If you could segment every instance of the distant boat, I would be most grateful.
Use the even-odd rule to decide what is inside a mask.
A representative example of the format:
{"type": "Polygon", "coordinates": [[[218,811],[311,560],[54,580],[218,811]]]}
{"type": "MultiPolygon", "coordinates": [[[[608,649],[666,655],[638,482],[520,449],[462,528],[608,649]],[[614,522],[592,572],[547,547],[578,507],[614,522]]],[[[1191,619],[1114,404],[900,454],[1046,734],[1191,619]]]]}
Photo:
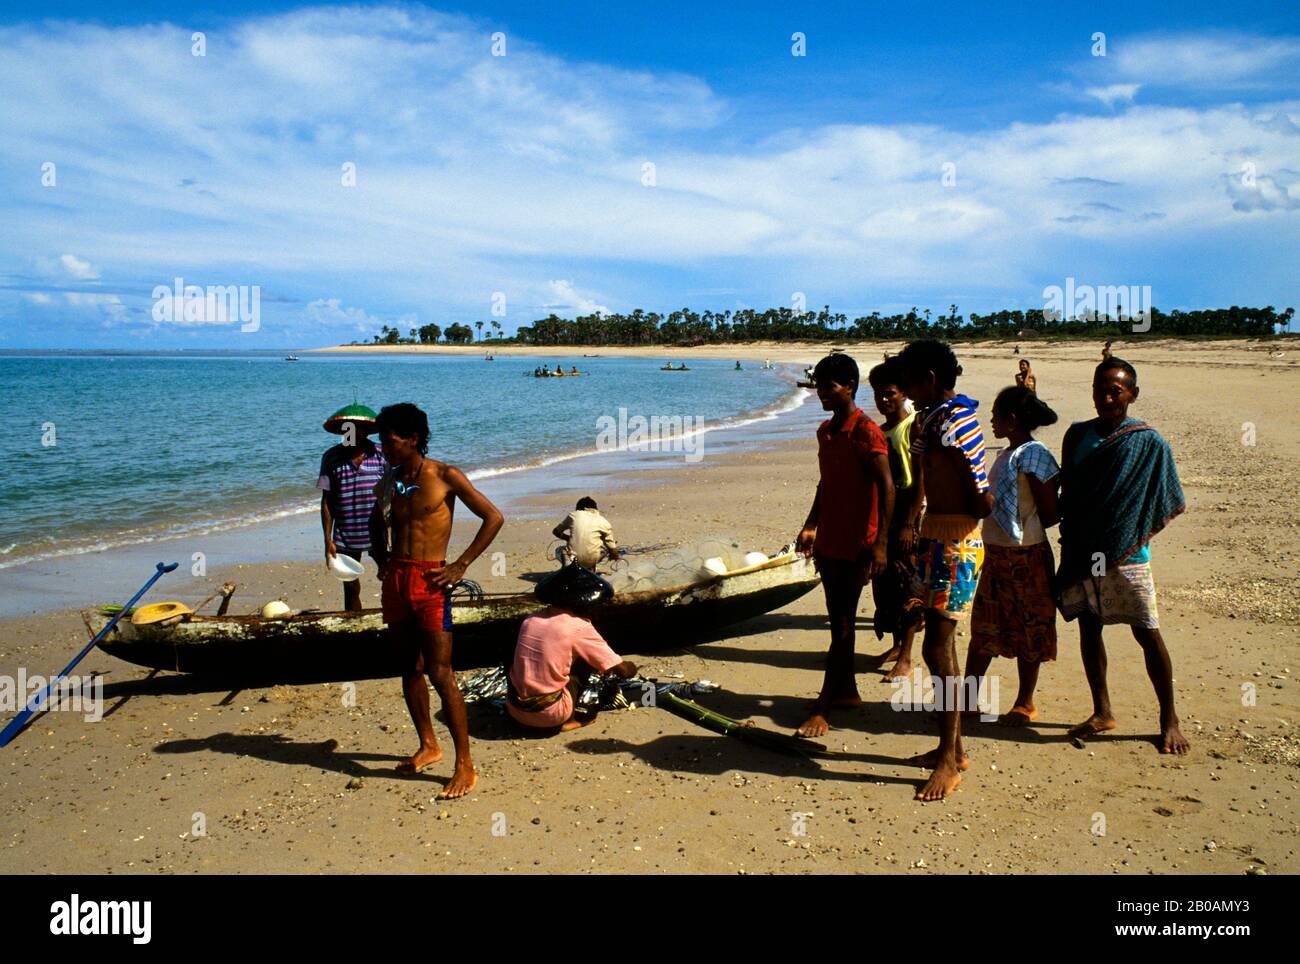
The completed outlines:
{"type": "Polygon", "coordinates": [[[285,356],[285,361],[295,362],[300,360],[298,356],[292,354],[288,354],[290,355],[285,356]]]}

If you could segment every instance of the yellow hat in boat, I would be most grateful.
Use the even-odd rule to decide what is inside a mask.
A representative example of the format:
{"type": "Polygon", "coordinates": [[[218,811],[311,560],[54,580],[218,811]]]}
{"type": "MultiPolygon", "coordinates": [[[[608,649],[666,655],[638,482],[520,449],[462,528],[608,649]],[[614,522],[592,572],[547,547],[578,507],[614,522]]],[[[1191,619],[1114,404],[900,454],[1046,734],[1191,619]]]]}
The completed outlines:
{"type": "Polygon", "coordinates": [[[190,614],[194,611],[183,603],[176,601],[167,601],[149,604],[139,608],[132,615],[131,622],[136,625],[143,625],[152,624],[190,614]]]}

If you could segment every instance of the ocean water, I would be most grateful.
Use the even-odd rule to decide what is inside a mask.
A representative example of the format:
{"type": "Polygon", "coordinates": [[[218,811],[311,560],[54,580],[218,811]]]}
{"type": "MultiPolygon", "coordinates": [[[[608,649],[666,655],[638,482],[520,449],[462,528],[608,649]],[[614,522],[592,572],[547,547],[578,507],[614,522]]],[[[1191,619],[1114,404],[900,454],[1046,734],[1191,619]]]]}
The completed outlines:
{"type": "Polygon", "coordinates": [[[431,426],[430,456],[457,464],[478,480],[497,478],[596,451],[603,427],[640,416],[681,417],[705,435],[681,445],[706,444],[708,431],[736,426],[789,407],[798,401],[792,368],[764,371],[751,361],[738,373],[730,360],[691,360],[687,373],[661,372],[658,358],[548,358],[398,355],[303,355],[299,362],[286,362],[281,353],[186,355],[0,355],[0,413],[11,437],[8,458],[0,461],[0,569],[180,536],[220,531],[318,511],[319,493],[314,489],[321,454],[338,440],[321,429],[327,415],[356,400],[377,410],[384,404],[408,400],[427,410],[431,426]],[[558,362],[589,373],[580,378],[538,379],[530,377],[534,367],[558,362]]]}

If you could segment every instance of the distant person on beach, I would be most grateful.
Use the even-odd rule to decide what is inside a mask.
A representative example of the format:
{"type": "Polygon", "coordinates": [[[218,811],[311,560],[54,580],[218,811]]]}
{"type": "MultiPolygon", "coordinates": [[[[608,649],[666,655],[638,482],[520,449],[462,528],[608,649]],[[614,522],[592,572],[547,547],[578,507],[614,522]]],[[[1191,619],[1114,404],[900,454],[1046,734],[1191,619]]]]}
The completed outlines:
{"type": "Polygon", "coordinates": [[[596,501],[588,496],[578,500],[574,511],[569,513],[553,530],[554,536],[565,541],[565,545],[557,547],[556,558],[563,566],[575,562],[592,571],[607,558],[616,562],[620,557],[620,552],[614,537],[611,524],[599,510],[596,501]]]}
{"type": "MultiPolygon", "coordinates": [[[[354,404],[340,409],[324,422],[326,432],[343,436],[342,441],[325,452],[320,463],[317,486],[321,493],[321,518],[326,564],[339,553],[359,562],[367,551],[375,558],[370,539],[370,519],[376,500],[374,489],[388,467],[382,451],[369,437],[377,431],[375,411],[365,406],[354,404]]],[[[343,582],[344,611],[362,611],[360,579],[343,582]]]]}
{"type": "Polygon", "coordinates": [[[1116,728],[1107,685],[1107,661],[1102,629],[1105,624],[1127,624],[1143,651],[1146,667],[1159,701],[1160,752],[1185,754],[1191,746],[1180,730],[1175,708],[1172,663],[1159,629],[1156,592],[1151,569],[1150,539],[1186,507],[1171,447],[1152,426],[1127,414],[1139,395],[1138,377],[1133,365],[1114,355],[1097,365],[1093,380],[1093,400],[1098,418],[1071,425],[1062,443],[1061,560],[1057,576],[1061,612],[1067,621],[1079,620],[1081,652],[1093,700],[1093,715],[1069,732],[1075,737],[1086,737],[1116,728]]]}
{"type": "Polygon", "coordinates": [[[1102,361],[1112,358],[1112,340],[1107,340],[1103,347],[1101,355],[1102,361]]]}
{"type": "Polygon", "coordinates": [[[997,721],[1007,726],[1024,726],[1037,717],[1034,695],[1041,663],[1057,659],[1056,602],[1053,587],[1055,565],[1046,530],[1058,522],[1057,492],[1060,468],[1049,448],[1031,436],[1035,429],[1056,423],[1057,414],[1024,385],[1004,388],[994,400],[991,417],[993,435],[1008,442],[988,472],[994,503],[992,513],[983,520],[982,529],[985,557],[971,614],[971,638],[966,659],[965,678],[982,680],[995,656],[1017,659],[1019,687],[1013,707],[997,721]]]}
{"type": "Polygon", "coordinates": [[[902,369],[903,390],[918,405],[921,424],[913,433],[914,475],[924,494],[925,507],[917,549],[917,566],[911,592],[924,611],[923,656],[940,692],[940,742],[935,751],[912,758],[912,762],[934,771],[916,796],[925,801],[944,799],[961,782],[960,772],[970,766],[961,744],[959,695],[965,690],[959,677],[954,637],[958,621],[968,618],[983,562],[984,551],[978,523],[993,508],[985,468],[985,445],[976,410],[979,403],[955,390],[961,367],[949,346],[931,339],[908,344],[897,358],[902,369]]]}
{"type": "Polygon", "coordinates": [[[886,568],[871,580],[875,607],[873,626],[878,639],[888,634],[892,636],[892,648],[880,657],[881,665],[893,659],[894,667],[885,673],[885,681],[907,678],[912,671],[911,654],[920,615],[918,607],[907,608],[914,569],[915,523],[908,521],[913,499],[918,494],[912,469],[911,443],[916,417],[900,387],[902,376],[896,361],[886,361],[872,368],[868,375],[868,381],[873,391],[875,404],[884,421],[881,427],[887,443],[891,474],[895,492],[894,506],[890,521],[886,568]]]}
{"type": "Polygon", "coordinates": [[[608,582],[573,565],[541,582],[535,593],[549,608],[522,621],[507,678],[507,713],[519,723],[530,728],[572,730],[594,721],[596,710],[579,706],[580,695],[591,673],[611,674],[626,680],[636,675],[637,667],[612,650],[591,622],[590,612],[613,593],[608,582]],[[600,586],[593,600],[590,585],[600,586]]]}
{"type": "Polygon", "coordinates": [[[809,708],[809,717],[797,730],[799,736],[816,739],[829,729],[828,717],[833,708],[862,706],[854,675],[855,622],[861,594],[866,582],[884,571],[888,563],[888,540],[894,500],[894,484],[889,466],[888,447],[883,433],[854,402],[860,378],[856,362],[846,354],[832,354],[818,362],[812,376],[822,407],[832,415],[817,428],[819,481],[811,509],[796,542],[796,549],[814,558],[821,576],[832,636],[821,690],[809,708]]]}
{"type": "Polygon", "coordinates": [[[1015,385],[1026,388],[1032,392],[1036,392],[1036,377],[1033,372],[1029,360],[1022,358],[1019,362],[1018,367],[1018,371],[1015,376],[1015,385]]]}
{"type": "Polygon", "coordinates": [[[429,427],[425,412],[408,402],[383,407],[376,421],[390,468],[378,486],[379,499],[371,516],[372,544],[381,569],[383,618],[403,666],[403,693],[421,744],[415,754],[398,765],[400,773],[415,774],[442,758],[433,732],[426,676],[438,693],[456,751],[454,775],[437,797],[441,799],[461,797],[473,789],[478,779],[471,760],[465,706],[452,671],[451,590],[464,576],[470,564],[489,546],[503,525],[503,515],[469,480],[459,468],[428,458],[429,427]],[[473,540],[455,562],[445,562],[457,497],[482,521],[473,540]]]}

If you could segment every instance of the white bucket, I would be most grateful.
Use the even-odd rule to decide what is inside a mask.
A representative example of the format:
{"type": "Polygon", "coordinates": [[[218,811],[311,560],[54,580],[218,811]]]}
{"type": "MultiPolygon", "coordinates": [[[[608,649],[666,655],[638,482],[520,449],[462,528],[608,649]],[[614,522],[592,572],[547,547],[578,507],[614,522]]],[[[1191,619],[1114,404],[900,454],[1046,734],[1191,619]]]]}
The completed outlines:
{"type": "Polygon", "coordinates": [[[365,572],[365,567],[362,561],[338,553],[330,558],[329,567],[331,574],[341,581],[348,582],[358,580],[365,572]]]}

